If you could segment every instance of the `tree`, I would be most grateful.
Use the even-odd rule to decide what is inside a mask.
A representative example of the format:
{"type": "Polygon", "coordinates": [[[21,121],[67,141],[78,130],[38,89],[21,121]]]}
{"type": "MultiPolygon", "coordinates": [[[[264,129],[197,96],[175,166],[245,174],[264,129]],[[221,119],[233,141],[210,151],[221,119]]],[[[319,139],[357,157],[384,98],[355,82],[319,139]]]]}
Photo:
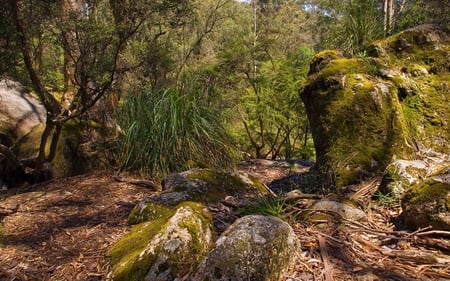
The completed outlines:
{"type": "Polygon", "coordinates": [[[394,6],[394,0],[384,0],[383,8],[384,16],[384,34],[386,35],[390,35],[394,27],[394,17],[395,13],[394,6]]]}
{"type": "Polygon", "coordinates": [[[395,27],[393,31],[397,32],[420,24],[431,23],[439,24],[448,28],[450,20],[450,1],[446,0],[405,0],[401,1],[397,1],[396,6],[395,5],[397,12],[395,18],[395,27]]]}
{"type": "Polygon", "coordinates": [[[43,104],[47,112],[46,126],[42,135],[38,157],[32,162],[38,174],[44,163],[52,161],[55,156],[56,148],[63,125],[68,121],[83,116],[109,91],[118,78],[126,69],[121,69],[120,59],[129,42],[136,36],[150,19],[164,13],[170,13],[175,17],[184,10],[186,5],[178,1],[167,0],[158,2],[150,1],[67,1],[8,0],[6,4],[14,26],[14,31],[21,54],[33,88],[43,104]],[[50,143],[50,151],[46,153],[47,143],[50,143]],[[49,79],[56,76],[62,79],[49,79]],[[58,90],[63,89],[61,95],[58,90]]]}
{"type": "Polygon", "coordinates": [[[220,89],[227,98],[231,127],[235,137],[244,151],[251,151],[253,156],[259,158],[267,158],[292,157],[299,135],[303,140],[304,122],[300,120],[302,115],[301,104],[298,98],[298,89],[307,72],[301,72],[308,68],[311,52],[309,48],[300,49],[300,45],[308,45],[311,41],[309,36],[302,33],[301,29],[305,27],[306,15],[301,4],[296,1],[278,1],[271,2],[255,1],[250,4],[241,4],[241,17],[235,17],[234,23],[238,27],[231,33],[236,35],[226,39],[220,49],[219,58],[220,63],[215,69],[221,78],[220,89]],[[307,55],[303,57],[296,54],[309,50],[307,55]]]}
{"type": "Polygon", "coordinates": [[[342,1],[320,0],[318,1],[313,1],[312,10],[310,13],[317,13],[318,23],[316,28],[320,29],[316,32],[323,35],[320,49],[334,48],[343,49],[348,55],[353,55],[359,52],[364,46],[364,45],[372,40],[377,39],[383,36],[383,11],[379,0],[348,0],[342,1]]]}

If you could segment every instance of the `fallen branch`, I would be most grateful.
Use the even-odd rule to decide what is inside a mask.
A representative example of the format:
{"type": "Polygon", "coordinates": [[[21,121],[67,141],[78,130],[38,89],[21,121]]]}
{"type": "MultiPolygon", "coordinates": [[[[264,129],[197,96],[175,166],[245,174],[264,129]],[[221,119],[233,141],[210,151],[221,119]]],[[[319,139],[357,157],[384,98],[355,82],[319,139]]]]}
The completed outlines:
{"type": "Polygon", "coordinates": [[[325,281],[333,281],[333,265],[331,264],[326,244],[324,237],[319,234],[317,239],[318,239],[321,254],[324,266],[323,273],[324,273],[325,281]]]}
{"type": "Polygon", "coordinates": [[[159,191],[160,189],[158,185],[154,182],[149,180],[141,180],[127,179],[119,176],[115,176],[112,178],[118,182],[122,182],[134,185],[143,187],[148,188],[154,191],[159,191]]]}

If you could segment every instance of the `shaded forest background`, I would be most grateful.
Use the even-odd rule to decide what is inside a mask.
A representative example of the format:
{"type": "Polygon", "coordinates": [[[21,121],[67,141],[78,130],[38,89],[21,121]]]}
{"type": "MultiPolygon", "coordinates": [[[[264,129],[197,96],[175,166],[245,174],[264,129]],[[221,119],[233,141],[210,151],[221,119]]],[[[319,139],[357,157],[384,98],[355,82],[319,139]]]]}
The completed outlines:
{"type": "MultiPolygon", "coordinates": [[[[123,1],[103,0],[5,0],[0,9],[0,76],[20,82],[39,97],[47,112],[47,119],[36,154],[32,159],[19,159],[39,175],[45,164],[54,160],[62,132],[68,125],[83,129],[83,136],[95,150],[104,151],[100,165],[161,177],[168,173],[195,167],[229,167],[241,157],[314,160],[314,150],[306,114],[297,93],[308,76],[310,57],[324,49],[339,49],[346,55],[364,57],[363,46],[371,41],[422,23],[449,24],[450,4],[448,0],[352,0],[338,1],[324,0],[296,1],[292,0],[254,1],[215,0],[191,1],[165,0],[152,1],[130,0],[123,1]],[[98,127],[108,128],[107,133],[98,134],[98,127]]],[[[2,151],[14,149],[14,145],[2,144],[2,151]]]]}

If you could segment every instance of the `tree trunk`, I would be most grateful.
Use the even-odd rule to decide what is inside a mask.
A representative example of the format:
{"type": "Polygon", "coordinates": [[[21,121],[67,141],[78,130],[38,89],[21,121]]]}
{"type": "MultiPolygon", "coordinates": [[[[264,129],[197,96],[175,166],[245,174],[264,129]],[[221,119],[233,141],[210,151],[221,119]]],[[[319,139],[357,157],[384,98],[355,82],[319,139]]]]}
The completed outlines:
{"type": "Polygon", "coordinates": [[[384,0],[384,31],[386,36],[391,34],[392,31],[394,26],[394,0],[384,0]]]}

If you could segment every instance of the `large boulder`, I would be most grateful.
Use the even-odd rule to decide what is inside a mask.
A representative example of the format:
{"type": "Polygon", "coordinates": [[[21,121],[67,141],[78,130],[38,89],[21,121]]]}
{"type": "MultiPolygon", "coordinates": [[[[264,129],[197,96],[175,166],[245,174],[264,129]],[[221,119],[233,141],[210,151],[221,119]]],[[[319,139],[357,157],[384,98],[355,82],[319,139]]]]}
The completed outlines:
{"type": "Polygon", "coordinates": [[[282,275],[286,272],[300,249],[296,235],[290,226],[286,223],[277,218],[257,215],[242,217],[234,223],[227,231],[223,233],[216,242],[214,247],[203,260],[190,280],[195,281],[217,281],[240,280],[265,281],[278,281],[282,275]]]}
{"type": "Polygon", "coordinates": [[[130,233],[123,237],[110,251],[111,269],[109,278],[116,281],[121,280],[171,281],[187,273],[185,269],[194,268],[200,260],[212,247],[215,239],[215,235],[212,225],[211,213],[201,204],[189,202],[185,202],[169,210],[163,210],[150,221],[139,224],[133,227],[130,233]]]}
{"type": "Polygon", "coordinates": [[[152,219],[164,210],[171,206],[174,206],[184,201],[191,201],[203,203],[214,213],[214,224],[219,232],[225,230],[236,218],[235,210],[255,200],[263,197],[269,195],[271,191],[257,179],[244,173],[218,171],[211,169],[193,169],[184,172],[171,174],[164,179],[162,184],[163,192],[146,199],[135,206],[129,217],[129,222],[135,224],[152,219]]]}
{"type": "Polygon", "coordinates": [[[401,160],[422,160],[427,163],[414,170],[414,178],[423,178],[433,173],[449,163],[450,145],[450,102],[450,62],[449,58],[450,46],[450,36],[448,31],[433,25],[423,25],[373,43],[362,52],[363,56],[347,58],[335,51],[325,51],[318,54],[313,58],[309,78],[301,92],[311,126],[317,157],[317,169],[327,176],[329,185],[342,186],[355,183],[385,171],[388,166],[393,168],[388,171],[394,174],[399,170],[394,167],[404,167],[405,162],[395,162],[401,160]]]}
{"type": "Polygon", "coordinates": [[[367,216],[364,211],[357,207],[357,204],[349,200],[342,200],[342,202],[331,200],[324,199],[318,201],[312,206],[311,211],[307,213],[307,219],[311,221],[320,220],[325,220],[336,221],[336,216],[339,219],[354,221],[367,221],[367,216]]]}
{"type": "Polygon", "coordinates": [[[188,200],[206,203],[213,203],[218,202],[224,199],[228,196],[235,196],[237,201],[245,201],[249,199],[269,194],[269,189],[257,179],[245,173],[233,172],[226,172],[209,169],[193,169],[184,172],[171,174],[163,180],[162,187],[164,192],[158,196],[156,200],[171,205],[176,204],[183,200],[188,200]]]}
{"type": "Polygon", "coordinates": [[[46,117],[46,113],[45,109],[38,99],[24,91],[23,87],[19,83],[6,79],[0,80],[0,143],[9,147],[16,141],[27,134],[36,126],[42,123],[45,123],[46,117]]]}
{"type": "Polygon", "coordinates": [[[27,135],[46,120],[46,113],[45,109],[38,99],[32,95],[25,92],[24,88],[19,83],[6,79],[1,79],[0,82],[0,188],[5,188],[21,181],[25,178],[25,171],[20,161],[20,157],[12,151],[12,147],[21,139],[27,135]]]}
{"type": "Polygon", "coordinates": [[[450,231],[450,167],[449,167],[426,181],[415,184],[405,193],[402,199],[402,214],[401,216],[406,226],[411,229],[416,229],[431,226],[435,229],[445,230],[450,231]]]}

